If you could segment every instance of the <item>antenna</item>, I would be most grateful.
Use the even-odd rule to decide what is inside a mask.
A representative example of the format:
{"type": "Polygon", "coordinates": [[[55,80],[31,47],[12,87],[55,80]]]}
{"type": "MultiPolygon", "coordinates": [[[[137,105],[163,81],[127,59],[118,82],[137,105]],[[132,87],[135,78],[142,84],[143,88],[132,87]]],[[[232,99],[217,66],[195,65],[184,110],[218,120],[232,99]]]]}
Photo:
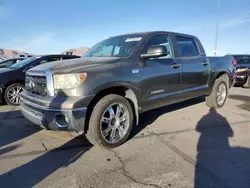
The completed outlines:
{"type": "Polygon", "coordinates": [[[217,10],[217,17],[216,28],[215,41],[214,50],[213,51],[215,57],[217,53],[217,46],[218,36],[219,22],[219,18],[220,4],[220,0],[218,0],[218,4],[217,7],[218,5],[217,10]]]}

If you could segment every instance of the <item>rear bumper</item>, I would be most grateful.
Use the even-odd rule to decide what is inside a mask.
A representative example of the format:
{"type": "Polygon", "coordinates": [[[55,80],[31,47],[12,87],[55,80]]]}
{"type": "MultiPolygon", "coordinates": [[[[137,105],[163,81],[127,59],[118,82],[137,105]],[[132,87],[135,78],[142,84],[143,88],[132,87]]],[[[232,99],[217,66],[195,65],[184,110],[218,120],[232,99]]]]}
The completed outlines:
{"type": "MultiPolygon", "coordinates": [[[[55,107],[47,106],[38,104],[33,101],[33,97],[31,96],[29,97],[24,91],[24,95],[21,96],[21,100],[20,107],[21,111],[25,118],[37,125],[45,129],[52,130],[76,131],[84,131],[85,129],[85,122],[87,111],[87,107],[81,107],[73,108],[74,104],[70,105],[72,107],[68,108],[64,108],[60,106],[64,106],[63,105],[55,107]],[[63,122],[62,124],[61,117],[65,117],[63,118],[63,122]]],[[[65,102],[67,100],[66,98],[70,98],[65,96],[65,102]]],[[[67,105],[68,105],[70,104],[68,102],[67,105]]],[[[41,99],[37,101],[41,101],[41,99]]],[[[51,103],[53,103],[52,100],[51,103]]]]}

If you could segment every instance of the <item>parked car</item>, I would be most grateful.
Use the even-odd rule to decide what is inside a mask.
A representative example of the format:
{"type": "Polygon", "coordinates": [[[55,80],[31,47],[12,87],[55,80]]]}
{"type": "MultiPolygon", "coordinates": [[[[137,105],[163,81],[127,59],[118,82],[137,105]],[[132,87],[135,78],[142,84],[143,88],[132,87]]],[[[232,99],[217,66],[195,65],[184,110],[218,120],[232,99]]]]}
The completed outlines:
{"type": "Polygon", "coordinates": [[[27,58],[24,57],[17,57],[13,58],[9,58],[4,60],[0,62],[0,68],[7,68],[16,63],[25,59],[27,58]]]}
{"type": "Polygon", "coordinates": [[[80,56],[71,56],[59,54],[60,55],[52,55],[34,56],[18,62],[14,64],[7,68],[1,68],[0,71],[0,102],[6,101],[5,102],[9,105],[19,105],[20,101],[20,94],[23,90],[25,82],[25,74],[27,70],[36,66],[42,64],[54,61],[70,59],[76,58],[80,58],[80,56]]]}
{"type": "Polygon", "coordinates": [[[246,88],[250,88],[250,55],[233,55],[233,56],[237,62],[236,71],[236,77],[235,84],[236,86],[240,86],[246,88]]]}
{"type": "Polygon", "coordinates": [[[200,40],[194,36],[169,32],[147,32],[142,33],[127,34],[108,38],[92,47],[82,58],[37,66],[27,72],[25,90],[21,95],[21,111],[26,118],[45,129],[56,130],[73,131],[84,133],[92,144],[107,147],[115,147],[124,143],[130,134],[133,125],[139,125],[139,114],[149,110],[200,96],[206,96],[206,103],[209,107],[220,108],[225,104],[229,89],[234,84],[235,62],[233,56],[216,57],[211,60],[207,57],[200,40]]]}

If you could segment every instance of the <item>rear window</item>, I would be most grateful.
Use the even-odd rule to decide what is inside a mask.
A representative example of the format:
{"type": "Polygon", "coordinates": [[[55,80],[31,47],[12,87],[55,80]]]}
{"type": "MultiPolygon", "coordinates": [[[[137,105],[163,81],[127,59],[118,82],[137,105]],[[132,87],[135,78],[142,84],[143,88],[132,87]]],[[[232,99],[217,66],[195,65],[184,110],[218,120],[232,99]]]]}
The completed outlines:
{"type": "Polygon", "coordinates": [[[234,56],[234,58],[237,62],[237,64],[250,64],[250,55],[244,55],[246,56],[243,55],[241,56],[234,56]]]}
{"type": "Polygon", "coordinates": [[[181,58],[182,57],[188,57],[199,56],[199,53],[195,40],[192,38],[180,36],[176,36],[177,43],[181,58]]]}

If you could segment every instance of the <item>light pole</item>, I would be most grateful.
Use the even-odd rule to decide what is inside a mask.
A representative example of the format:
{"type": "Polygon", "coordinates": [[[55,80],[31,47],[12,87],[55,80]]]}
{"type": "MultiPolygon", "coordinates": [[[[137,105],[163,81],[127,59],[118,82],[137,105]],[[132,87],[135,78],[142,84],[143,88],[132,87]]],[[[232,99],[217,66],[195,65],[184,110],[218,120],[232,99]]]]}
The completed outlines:
{"type": "Polygon", "coordinates": [[[218,35],[219,23],[219,19],[220,5],[220,0],[218,0],[217,11],[217,15],[216,28],[215,41],[214,50],[213,51],[215,57],[217,53],[217,45],[218,35]]]}

